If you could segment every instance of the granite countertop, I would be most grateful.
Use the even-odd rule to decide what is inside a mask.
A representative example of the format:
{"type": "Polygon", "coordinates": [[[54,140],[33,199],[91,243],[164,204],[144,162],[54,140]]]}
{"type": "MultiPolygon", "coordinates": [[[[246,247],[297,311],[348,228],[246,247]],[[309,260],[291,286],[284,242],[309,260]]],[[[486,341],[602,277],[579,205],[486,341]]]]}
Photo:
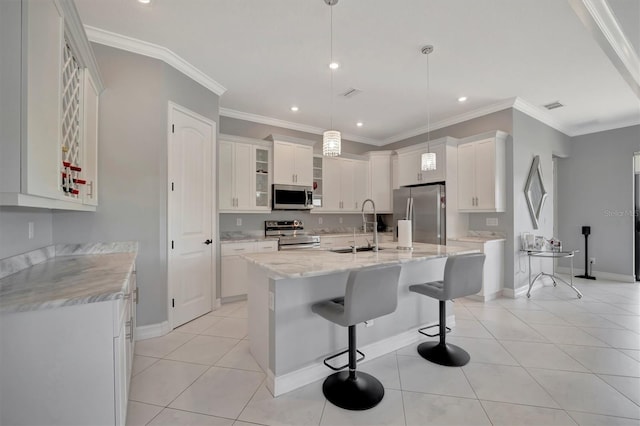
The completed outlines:
{"type": "Polygon", "coordinates": [[[463,242],[473,242],[482,243],[494,241],[504,241],[505,239],[504,237],[494,236],[466,236],[462,237],[449,238],[448,241],[452,241],[454,242],[458,241],[463,242]]]}
{"type": "Polygon", "coordinates": [[[398,250],[394,243],[380,243],[382,250],[378,252],[336,253],[325,250],[293,250],[265,253],[242,254],[241,256],[250,262],[266,269],[272,278],[295,278],[317,276],[358,269],[379,264],[392,264],[440,258],[459,254],[478,253],[478,250],[459,247],[418,243],[414,243],[412,251],[398,250]]]}
{"type": "Polygon", "coordinates": [[[37,310],[112,300],[123,298],[126,287],[133,270],[137,251],[137,243],[128,243],[124,248],[121,243],[117,247],[112,244],[71,245],[42,248],[43,256],[33,252],[3,260],[0,265],[5,271],[11,263],[17,269],[20,262],[24,267],[19,271],[0,279],[0,313],[4,313],[37,310]],[[39,259],[34,264],[24,259],[39,259]]]}
{"type": "Polygon", "coordinates": [[[278,241],[278,237],[264,237],[245,235],[235,235],[229,236],[221,237],[221,244],[229,243],[250,242],[276,241],[278,241]]]}

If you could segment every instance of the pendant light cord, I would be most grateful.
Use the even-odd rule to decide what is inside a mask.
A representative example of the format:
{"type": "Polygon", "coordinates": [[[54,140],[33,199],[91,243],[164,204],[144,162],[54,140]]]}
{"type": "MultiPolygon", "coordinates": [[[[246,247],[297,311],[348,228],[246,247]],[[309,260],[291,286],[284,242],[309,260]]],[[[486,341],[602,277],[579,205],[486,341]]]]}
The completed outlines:
{"type": "MultiPolygon", "coordinates": [[[[330,129],[334,130],[333,129],[333,71],[334,71],[331,67],[330,70],[330,129]]],[[[333,62],[333,5],[330,6],[330,64],[334,63],[333,62]]]]}
{"type": "Polygon", "coordinates": [[[427,54],[427,142],[431,141],[430,140],[430,125],[431,107],[430,82],[430,73],[429,54],[427,54]]]}

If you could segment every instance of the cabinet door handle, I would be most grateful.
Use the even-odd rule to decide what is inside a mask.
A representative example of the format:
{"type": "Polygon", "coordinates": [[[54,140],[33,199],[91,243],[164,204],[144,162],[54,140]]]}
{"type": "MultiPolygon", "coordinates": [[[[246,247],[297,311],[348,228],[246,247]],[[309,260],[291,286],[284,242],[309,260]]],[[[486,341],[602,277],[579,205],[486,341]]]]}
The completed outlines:
{"type": "Polygon", "coordinates": [[[132,324],[133,322],[131,316],[129,321],[126,321],[125,326],[128,330],[125,335],[126,338],[130,340],[132,340],[132,334],[133,336],[132,329],[132,324]]]}
{"type": "Polygon", "coordinates": [[[93,199],[93,181],[89,181],[87,185],[89,190],[87,196],[88,194],[88,197],[93,199]]]}
{"type": "Polygon", "coordinates": [[[139,302],[139,290],[136,286],[136,288],[134,292],[134,299],[136,306],[139,302]]]}

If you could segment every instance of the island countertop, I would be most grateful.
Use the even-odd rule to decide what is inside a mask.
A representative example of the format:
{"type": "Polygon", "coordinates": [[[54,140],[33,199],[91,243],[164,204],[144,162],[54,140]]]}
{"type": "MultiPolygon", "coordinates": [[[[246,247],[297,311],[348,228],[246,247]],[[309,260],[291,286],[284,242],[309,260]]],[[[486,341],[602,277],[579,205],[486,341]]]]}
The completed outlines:
{"type": "Polygon", "coordinates": [[[128,252],[83,251],[79,250],[74,252],[58,246],[54,256],[27,267],[15,273],[0,279],[0,313],[29,311],[118,299],[124,297],[124,290],[133,271],[137,250],[137,244],[128,252]]]}
{"type": "Polygon", "coordinates": [[[413,250],[400,250],[396,248],[396,243],[380,243],[381,250],[377,252],[369,251],[354,253],[337,253],[327,250],[316,250],[310,249],[292,250],[264,253],[251,253],[242,255],[246,260],[267,270],[269,275],[273,278],[293,278],[317,276],[360,269],[368,266],[411,262],[479,252],[478,250],[462,247],[417,243],[413,243],[413,250]]]}

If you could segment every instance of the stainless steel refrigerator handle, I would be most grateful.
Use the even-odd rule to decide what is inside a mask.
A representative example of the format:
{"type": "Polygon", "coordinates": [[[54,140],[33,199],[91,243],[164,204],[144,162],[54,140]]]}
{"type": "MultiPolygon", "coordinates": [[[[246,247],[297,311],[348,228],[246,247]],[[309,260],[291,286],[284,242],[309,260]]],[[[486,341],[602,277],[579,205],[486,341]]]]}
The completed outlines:
{"type": "Polygon", "coordinates": [[[409,220],[410,217],[409,216],[410,211],[411,197],[408,197],[406,203],[406,207],[405,220],[409,220]]]}

